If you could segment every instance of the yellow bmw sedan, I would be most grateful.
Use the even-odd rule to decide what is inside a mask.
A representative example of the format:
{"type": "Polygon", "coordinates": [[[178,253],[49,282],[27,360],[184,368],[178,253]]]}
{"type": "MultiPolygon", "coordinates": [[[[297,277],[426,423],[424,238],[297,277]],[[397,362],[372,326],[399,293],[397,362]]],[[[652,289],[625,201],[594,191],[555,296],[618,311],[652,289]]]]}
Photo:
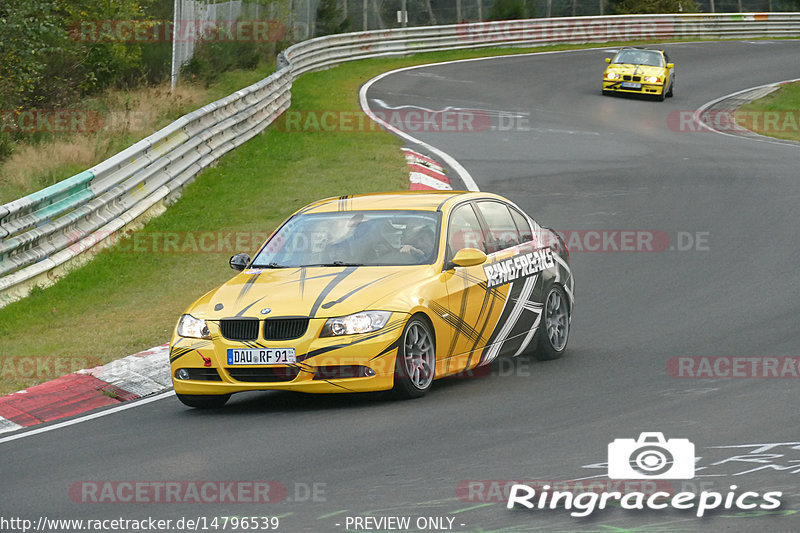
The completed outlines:
{"type": "Polygon", "coordinates": [[[604,95],[619,93],[635,94],[652,96],[661,102],[667,97],[672,97],[674,93],[675,75],[674,65],[663,50],[648,49],[627,47],[619,50],[613,58],[606,58],[607,67],[604,73],[602,91],[604,95]]]}
{"type": "Polygon", "coordinates": [[[490,364],[495,358],[533,352],[540,360],[560,357],[566,348],[574,302],[574,282],[564,241],[555,232],[541,227],[511,201],[495,194],[442,191],[418,191],[327,198],[300,209],[279,226],[251,259],[245,252],[234,255],[229,264],[239,274],[194,302],[178,320],[170,345],[171,375],[178,398],[186,405],[199,408],[221,407],[234,392],[277,389],[316,393],[355,392],[393,390],[398,397],[412,398],[424,395],[436,379],[490,364]]]}

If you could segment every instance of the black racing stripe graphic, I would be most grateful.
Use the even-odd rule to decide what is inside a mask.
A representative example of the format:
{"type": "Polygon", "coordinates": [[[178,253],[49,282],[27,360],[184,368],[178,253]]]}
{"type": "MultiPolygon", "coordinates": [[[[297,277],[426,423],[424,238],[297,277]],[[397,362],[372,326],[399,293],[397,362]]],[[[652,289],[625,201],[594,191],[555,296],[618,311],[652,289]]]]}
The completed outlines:
{"type": "Polygon", "coordinates": [[[481,287],[485,290],[489,291],[493,297],[498,298],[506,298],[499,290],[499,286],[490,288],[489,289],[487,280],[478,277],[471,274],[465,270],[458,270],[454,273],[456,277],[464,278],[470,282],[481,287]]]}
{"type": "Polygon", "coordinates": [[[357,267],[346,267],[333,278],[320,293],[314,303],[309,313],[309,318],[314,318],[318,309],[324,300],[328,295],[338,284],[355,271],[357,267]]]}
{"type": "Polygon", "coordinates": [[[170,363],[174,362],[184,355],[195,350],[194,346],[190,348],[174,348],[170,353],[170,363]]]}
{"type": "Polygon", "coordinates": [[[305,284],[306,281],[325,278],[334,277],[340,274],[337,271],[332,273],[325,273],[314,276],[302,276],[297,279],[285,281],[280,283],[280,285],[287,285],[296,283],[300,283],[305,284]]]}
{"type": "MultiPolygon", "coordinates": [[[[446,308],[436,302],[431,302],[429,307],[456,331],[477,343],[481,340],[479,333],[459,316],[451,312],[446,308]]],[[[450,354],[453,353],[454,346],[451,345],[450,354]]]]}
{"type": "MultiPolygon", "coordinates": [[[[497,298],[493,297],[490,290],[486,290],[482,304],[481,311],[481,315],[486,317],[481,327],[479,334],[479,339],[483,339],[488,325],[491,319],[495,304],[497,302],[497,298]],[[488,311],[486,308],[488,304],[488,311]]],[[[465,368],[468,368],[472,361],[473,355],[479,346],[479,342],[476,340],[471,348],[465,368]]],[[[494,330],[497,324],[496,325],[492,329],[492,333],[494,330]]]]}
{"type": "Polygon", "coordinates": [[[306,279],[307,277],[307,271],[306,267],[300,267],[299,283],[300,297],[303,298],[306,279]]]}
{"type": "Polygon", "coordinates": [[[514,303],[519,299],[524,283],[512,283],[511,288],[508,292],[507,299],[507,304],[497,322],[487,343],[487,346],[491,345],[495,343],[502,327],[509,319],[514,307],[514,303]]]}
{"type": "Polygon", "coordinates": [[[469,275],[467,274],[460,276],[464,283],[464,288],[462,295],[460,306],[460,311],[456,317],[451,313],[448,317],[456,320],[455,329],[454,333],[451,338],[451,343],[448,352],[449,354],[453,354],[455,350],[458,338],[462,332],[460,325],[463,321],[466,311],[470,285],[469,275]]]}
{"type": "Polygon", "coordinates": [[[514,303],[510,306],[507,305],[487,345],[491,352],[497,344],[497,350],[493,355],[488,352],[484,352],[485,354],[492,355],[492,360],[504,353],[504,345],[510,339],[514,329],[520,320],[524,320],[523,316],[527,308],[529,303],[535,304],[535,288],[541,276],[537,274],[531,277],[527,277],[523,283],[518,283],[519,280],[512,282],[507,303],[514,303]],[[523,298],[522,295],[523,291],[527,291],[527,285],[533,282],[527,297],[523,298]],[[519,310],[512,322],[512,316],[518,308],[519,310]],[[515,287],[519,287],[518,292],[515,287]],[[506,330],[504,334],[502,330],[506,330]]]}
{"type": "MultiPolygon", "coordinates": [[[[262,296],[251,303],[239,311],[235,316],[236,317],[240,317],[248,310],[254,305],[265,298],[262,296]]],[[[238,303],[238,298],[237,301],[238,303]]]]}
{"type": "Polygon", "coordinates": [[[404,327],[404,320],[397,320],[388,324],[383,328],[373,333],[353,341],[323,348],[320,348],[297,356],[298,361],[305,361],[311,358],[336,350],[347,347],[379,337],[398,329],[404,327]]]}
{"type": "Polygon", "coordinates": [[[374,284],[396,275],[398,273],[392,273],[377,279],[369,282],[361,286],[354,289],[337,299],[325,303],[321,305],[321,308],[328,309],[340,303],[341,303],[354,294],[374,284]]]}
{"type": "Polygon", "coordinates": [[[390,352],[396,349],[399,349],[401,342],[402,337],[398,337],[395,341],[390,344],[383,350],[375,356],[370,359],[374,360],[385,355],[390,352]]]}
{"type": "MultiPolygon", "coordinates": [[[[431,302],[429,305],[432,310],[453,329],[456,333],[460,330],[456,318],[452,312],[437,302],[431,302]]],[[[456,335],[451,335],[450,340],[450,345],[448,349],[448,354],[452,355],[455,349],[455,341],[456,335]]]]}
{"type": "Polygon", "coordinates": [[[244,284],[239,294],[236,299],[237,306],[240,300],[248,293],[261,274],[261,272],[257,272],[250,277],[244,284]]]}
{"type": "Polygon", "coordinates": [[[338,387],[345,390],[349,392],[353,392],[353,390],[340,384],[334,383],[332,381],[328,379],[326,379],[322,380],[330,385],[338,387]]]}

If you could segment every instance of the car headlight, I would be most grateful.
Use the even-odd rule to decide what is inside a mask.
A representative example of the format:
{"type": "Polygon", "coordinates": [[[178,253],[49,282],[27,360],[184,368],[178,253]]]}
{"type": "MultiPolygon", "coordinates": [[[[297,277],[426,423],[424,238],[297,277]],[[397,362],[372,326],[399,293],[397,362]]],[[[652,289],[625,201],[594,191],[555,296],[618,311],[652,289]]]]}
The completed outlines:
{"type": "Polygon", "coordinates": [[[322,329],[320,336],[324,337],[355,334],[366,333],[376,331],[384,327],[391,315],[391,312],[385,311],[365,311],[343,317],[331,318],[327,320],[322,329]]]}
{"type": "Polygon", "coordinates": [[[645,78],[644,76],[644,81],[648,83],[656,83],[660,82],[660,79],[656,76],[646,76],[645,78]]]}
{"type": "Polygon", "coordinates": [[[610,72],[606,75],[608,79],[612,80],[617,79],[620,77],[617,73],[613,72],[610,72]]]}
{"type": "Polygon", "coordinates": [[[177,329],[177,334],[182,337],[198,338],[205,339],[210,339],[210,333],[205,320],[196,318],[189,314],[185,314],[180,317],[177,329]]]}

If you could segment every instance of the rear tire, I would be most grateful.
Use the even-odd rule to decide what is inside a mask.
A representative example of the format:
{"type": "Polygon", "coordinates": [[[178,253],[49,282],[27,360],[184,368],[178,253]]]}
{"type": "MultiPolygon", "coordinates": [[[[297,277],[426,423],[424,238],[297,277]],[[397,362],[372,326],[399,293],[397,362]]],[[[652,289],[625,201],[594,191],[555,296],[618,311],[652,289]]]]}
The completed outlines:
{"type": "Polygon", "coordinates": [[[428,324],[424,319],[415,316],[410,318],[401,335],[395,367],[393,392],[395,396],[404,399],[417,398],[422,396],[430,390],[434,379],[436,358],[434,337],[428,324]]]}
{"type": "Polygon", "coordinates": [[[558,285],[553,285],[547,292],[538,333],[538,344],[535,355],[538,360],[543,361],[558,359],[562,356],[567,346],[570,324],[570,314],[569,305],[563,289],[558,285]]]}
{"type": "Polygon", "coordinates": [[[207,409],[220,408],[224,406],[231,396],[230,394],[222,395],[194,395],[176,394],[180,401],[187,406],[200,409],[207,409]]]}

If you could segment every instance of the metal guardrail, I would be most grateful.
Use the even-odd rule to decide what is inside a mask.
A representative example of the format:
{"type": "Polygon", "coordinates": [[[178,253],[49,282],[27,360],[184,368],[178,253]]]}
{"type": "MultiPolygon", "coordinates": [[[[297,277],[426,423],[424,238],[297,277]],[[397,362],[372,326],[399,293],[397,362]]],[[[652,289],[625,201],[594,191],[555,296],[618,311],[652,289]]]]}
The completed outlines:
{"type": "Polygon", "coordinates": [[[118,154],[84,172],[25,197],[0,206],[0,306],[25,296],[32,286],[52,282],[68,263],[74,262],[118,232],[145,219],[161,209],[196,175],[224,154],[260,132],[289,107],[291,83],[301,74],[358,59],[405,55],[421,52],[504,46],[525,47],[553,44],[735,38],[800,37],[800,13],[750,14],[635,15],[521,20],[395,29],[333,35],[309,40],[288,48],[279,60],[279,70],[268,78],[188,114],[118,154]]]}

